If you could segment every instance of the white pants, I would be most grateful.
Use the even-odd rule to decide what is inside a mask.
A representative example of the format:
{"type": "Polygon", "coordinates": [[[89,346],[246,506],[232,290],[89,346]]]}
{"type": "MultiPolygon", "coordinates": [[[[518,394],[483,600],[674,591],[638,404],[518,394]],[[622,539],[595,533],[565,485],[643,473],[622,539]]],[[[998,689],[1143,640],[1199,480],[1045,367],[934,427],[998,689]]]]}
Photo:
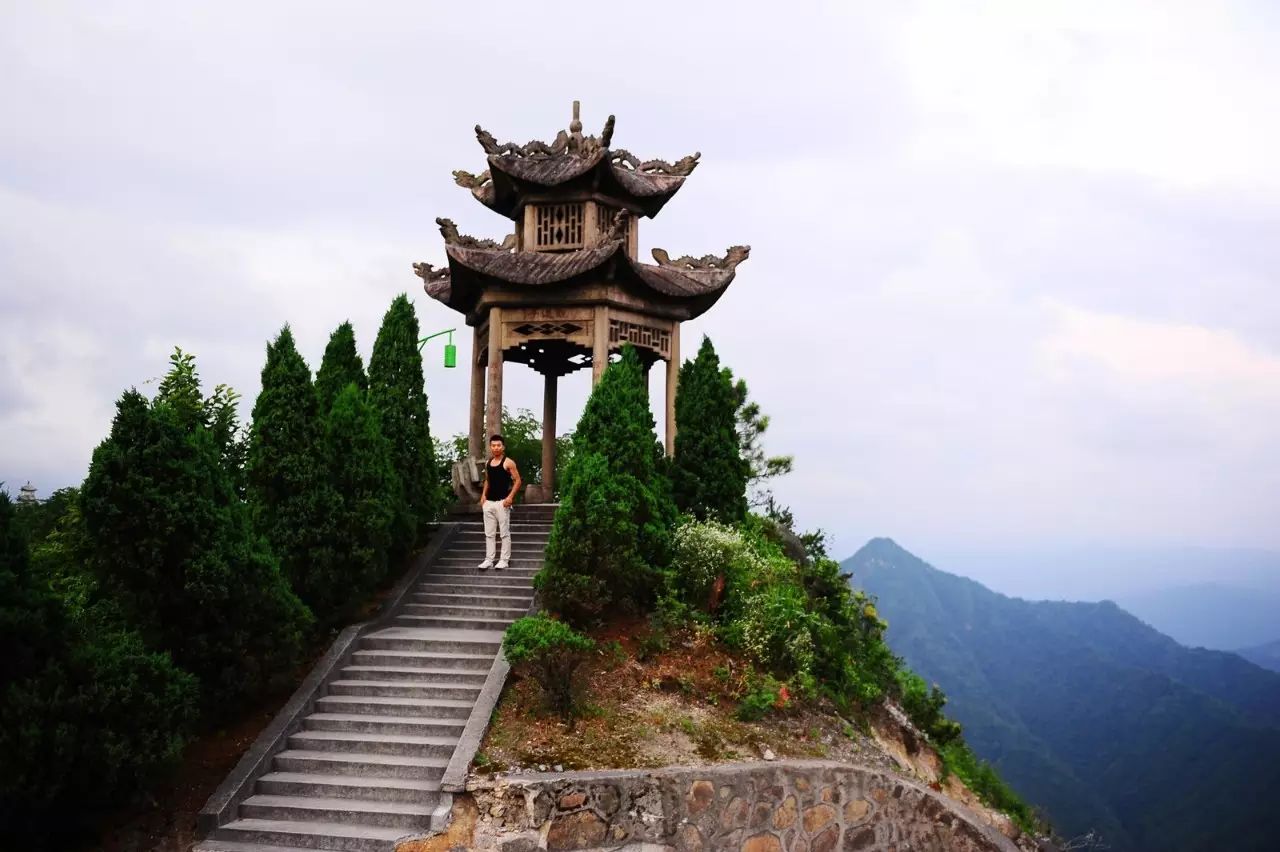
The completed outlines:
{"type": "Polygon", "coordinates": [[[511,556],[510,517],[511,510],[500,501],[486,500],[483,505],[482,513],[484,522],[485,542],[485,555],[486,561],[493,561],[495,554],[495,532],[500,533],[502,540],[501,563],[509,563],[511,556]]]}

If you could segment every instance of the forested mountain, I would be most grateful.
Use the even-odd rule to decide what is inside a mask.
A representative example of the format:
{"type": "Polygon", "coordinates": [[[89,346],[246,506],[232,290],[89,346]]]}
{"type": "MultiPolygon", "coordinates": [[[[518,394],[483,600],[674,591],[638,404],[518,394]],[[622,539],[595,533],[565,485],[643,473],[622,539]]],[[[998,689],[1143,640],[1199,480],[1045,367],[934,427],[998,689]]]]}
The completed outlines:
{"type": "Polygon", "coordinates": [[[933,568],[888,539],[874,539],[843,564],[855,583],[878,597],[890,646],[923,676],[938,683],[951,699],[946,710],[964,725],[966,738],[1026,798],[1043,806],[1064,836],[1099,829],[1112,849],[1133,852],[1175,852],[1273,849],[1280,834],[1280,810],[1257,805],[1280,788],[1280,677],[1230,653],[1184,648],[1112,603],[1031,602],[994,593],[978,583],[933,568]]]}

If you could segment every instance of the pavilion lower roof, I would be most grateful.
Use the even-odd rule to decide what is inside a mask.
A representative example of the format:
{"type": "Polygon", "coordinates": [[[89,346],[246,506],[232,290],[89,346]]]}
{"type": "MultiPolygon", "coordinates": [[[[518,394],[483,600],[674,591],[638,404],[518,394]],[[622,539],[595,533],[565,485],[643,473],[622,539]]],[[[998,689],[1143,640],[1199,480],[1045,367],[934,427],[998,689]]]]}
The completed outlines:
{"type": "Polygon", "coordinates": [[[448,269],[434,270],[427,264],[414,267],[424,280],[427,294],[461,313],[472,313],[487,287],[506,285],[534,288],[558,288],[579,282],[606,281],[619,283],[643,297],[665,303],[678,302],[686,305],[693,317],[710,308],[734,279],[737,264],[746,258],[749,248],[733,247],[726,258],[683,258],[674,262],[667,260],[665,252],[655,250],[655,256],[663,263],[649,264],[636,261],[628,255],[623,241],[617,239],[592,248],[562,253],[522,252],[493,248],[447,244],[448,269]]]}

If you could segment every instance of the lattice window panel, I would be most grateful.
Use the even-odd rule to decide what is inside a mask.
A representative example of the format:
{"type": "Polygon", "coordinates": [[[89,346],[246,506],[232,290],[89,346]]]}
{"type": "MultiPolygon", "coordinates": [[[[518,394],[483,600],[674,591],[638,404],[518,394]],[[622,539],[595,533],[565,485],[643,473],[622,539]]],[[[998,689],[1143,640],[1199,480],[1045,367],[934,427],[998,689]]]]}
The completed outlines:
{"type": "Polygon", "coordinates": [[[669,354],[671,337],[670,332],[666,330],[620,320],[611,319],[609,333],[611,346],[629,342],[637,346],[646,348],[664,355],[669,354]]]}
{"type": "Polygon", "coordinates": [[[574,249],[584,247],[585,202],[572,202],[560,204],[535,206],[535,249],[574,249]]]}

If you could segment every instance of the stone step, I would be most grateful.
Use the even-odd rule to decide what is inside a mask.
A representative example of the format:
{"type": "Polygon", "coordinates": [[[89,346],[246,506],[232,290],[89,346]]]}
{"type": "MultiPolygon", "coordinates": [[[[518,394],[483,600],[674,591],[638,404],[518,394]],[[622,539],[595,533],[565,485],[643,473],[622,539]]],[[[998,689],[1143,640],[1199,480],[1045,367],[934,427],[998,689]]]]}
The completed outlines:
{"type": "MultiPolygon", "coordinates": [[[[450,546],[439,554],[437,560],[475,559],[478,564],[486,555],[484,543],[477,542],[473,544],[464,543],[450,546]]],[[[511,558],[516,559],[535,560],[540,561],[544,558],[546,550],[545,543],[531,544],[513,543],[511,558]]],[[[495,552],[495,562],[501,553],[500,549],[495,552]]]]}
{"type": "Polygon", "coordinates": [[[487,669],[440,668],[351,665],[341,669],[342,680],[408,681],[416,683],[433,683],[446,682],[466,684],[482,685],[487,675],[487,669]]]}
{"type": "Polygon", "coordinates": [[[417,638],[406,636],[384,636],[372,635],[364,637],[360,640],[360,651],[405,651],[422,652],[439,655],[456,653],[471,656],[486,654],[491,657],[496,654],[500,646],[500,641],[491,641],[486,639],[452,638],[447,639],[427,638],[417,638]]]}
{"type": "Polygon", "coordinates": [[[271,795],[329,797],[434,805],[439,800],[439,781],[429,780],[349,776],[284,772],[272,772],[260,777],[257,782],[257,791],[271,795]]]}
{"type": "Polygon", "coordinates": [[[409,829],[424,829],[429,827],[431,812],[438,798],[431,802],[405,802],[261,794],[256,794],[240,804],[240,818],[284,821],[335,822],[409,829]]]}
{"type": "Polygon", "coordinates": [[[440,586],[436,588],[448,588],[449,592],[426,592],[416,591],[410,594],[409,599],[412,604],[443,606],[496,606],[522,609],[527,611],[533,600],[533,592],[495,586],[500,592],[467,593],[463,595],[461,588],[440,586]]]}
{"type": "Polygon", "coordinates": [[[412,603],[403,605],[401,612],[405,615],[455,617],[463,618],[504,619],[514,620],[528,614],[529,606],[475,605],[412,603]]]}
{"type": "MultiPolygon", "coordinates": [[[[545,548],[550,536],[549,532],[535,532],[512,530],[511,535],[513,546],[535,546],[545,548]]],[[[460,547],[483,546],[487,541],[487,536],[481,531],[463,531],[456,535],[449,543],[449,548],[460,547]]],[[[495,540],[500,546],[501,538],[500,534],[495,534],[495,540]]]]}
{"type": "Polygon", "coordinates": [[[458,737],[432,736],[416,736],[400,734],[375,734],[364,732],[325,731],[303,731],[290,735],[288,742],[290,748],[300,751],[329,753],[333,752],[388,755],[420,758],[431,757],[449,757],[457,745],[458,737]]]}
{"type": "Polygon", "coordinates": [[[465,684],[454,682],[430,683],[417,683],[401,681],[347,680],[338,680],[329,684],[329,695],[430,698],[442,698],[475,701],[479,694],[482,684],[465,684]]]}
{"type": "Polygon", "coordinates": [[[396,698],[388,697],[328,695],[316,701],[317,711],[325,713],[338,713],[370,715],[405,716],[417,716],[437,718],[467,718],[473,705],[471,701],[451,699],[427,699],[400,697],[396,698]]]}
{"type": "Polygon", "coordinates": [[[359,666],[374,667],[390,666],[408,668],[421,666],[425,670],[450,667],[455,667],[461,670],[482,672],[487,673],[492,666],[495,653],[481,654],[451,654],[447,652],[388,649],[364,649],[353,652],[352,661],[359,666]]]}
{"type": "Polygon", "coordinates": [[[338,852],[386,852],[396,840],[414,832],[399,828],[328,822],[292,821],[252,819],[238,819],[215,830],[210,839],[247,843],[271,844],[284,847],[317,849],[338,852]]]}
{"type": "Polygon", "coordinates": [[[259,843],[243,842],[228,840],[217,840],[208,838],[195,844],[192,848],[192,852],[297,852],[298,846],[282,846],[259,843]]]}
{"type": "Polygon", "coordinates": [[[415,601],[427,597],[452,598],[475,598],[501,601],[508,599],[523,601],[532,599],[534,595],[532,584],[527,587],[516,585],[486,584],[477,577],[477,582],[465,585],[422,582],[410,592],[410,599],[415,601]]]}
{"type": "Polygon", "coordinates": [[[435,616],[421,616],[409,614],[396,615],[396,622],[404,626],[443,628],[469,630],[503,631],[516,619],[489,619],[435,616]]]}
{"type": "Polygon", "coordinates": [[[481,572],[475,571],[473,565],[469,572],[459,567],[442,566],[440,572],[426,575],[420,585],[450,585],[455,587],[488,586],[511,586],[523,589],[532,589],[532,577],[525,575],[515,575],[507,571],[491,571],[481,572]]]}
{"type": "Polygon", "coordinates": [[[273,769],[279,772],[340,776],[354,776],[439,781],[448,763],[449,757],[425,756],[421,757],[361,752],[295,750],[291,749],[275,754],[273,769]]]}
{"type": "MultiPolygon", "coordinates": [[[[547,521],[512,521],[509,528],[513,536],[525,534],[549,536],[554,524],[549,520],[547,521]]],[[[465,521],[459,523],[458,535],[478,534],[483,536],[484,532],[483,522],[478,521],[465,521]]]]}
{"type": "Polygon", "coordinates": [[[326,731],[339,731],[378,734],[392,734],[416,736],[427,736],[460,737],[465,728],[466,718],[442,718],[402,716],[369,715],[346,713],[314,713],[305,718],[302,723],[305,730],[326,731]]]}

